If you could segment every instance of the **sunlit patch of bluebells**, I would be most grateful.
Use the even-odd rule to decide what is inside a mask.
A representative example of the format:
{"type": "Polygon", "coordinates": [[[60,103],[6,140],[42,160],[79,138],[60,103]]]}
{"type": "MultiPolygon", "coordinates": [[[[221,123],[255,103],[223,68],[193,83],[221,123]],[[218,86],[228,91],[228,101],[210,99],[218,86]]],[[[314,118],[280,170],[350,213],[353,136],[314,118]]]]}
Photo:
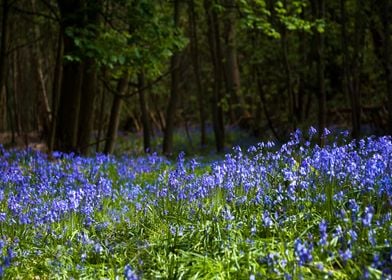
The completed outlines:
{"type": "Polygon", "coordinates": [[[142,275],[148,278],[189,278],[195,275],[209,279],[217,275],[234,279],[257,279],[267,275],[273,279],[329,278],[364,279],[391,279],[392,255],[392,141],[390,137],[368,138],[353,142],[346,142],[344,133],[336,136],[326,129],[322,135],[329,144],[322,148],[313,142],[318,132],[312,127],[308,132],[295,131],[289,142],[279,145],[272,142],[261,143],[244,151],[237,147],[222,160],[206,164],[193,159],[189,160],[181,153],[174,164],[156,155],[138,158],[105,156],[100,154],[93,158],[85,158],[70,154],[54,153],[52,159],[31,150],[23,151],[0,149],[0,276],[23,275],[24,271],[39,274],[33,269],[23,269],[41,262],[47,263],[47,276],[60,275],[69,278],[88,274],[98,278],[140,279],[142,275]],[[99,271],[98,266],[107,268],[99,271]]]}

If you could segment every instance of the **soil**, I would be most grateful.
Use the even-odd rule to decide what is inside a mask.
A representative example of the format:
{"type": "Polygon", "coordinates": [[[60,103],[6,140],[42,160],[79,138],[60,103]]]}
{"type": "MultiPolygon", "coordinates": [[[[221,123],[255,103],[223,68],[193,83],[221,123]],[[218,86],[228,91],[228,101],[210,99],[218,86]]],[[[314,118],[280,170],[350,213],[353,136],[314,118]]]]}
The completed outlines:
{"type": "Polygon", "coordinates": [[[33,132],[20,134],[15,134],[13,140],[12,133],[8,132],[1,132],[0,135],[0,144],[4,146],[2,147],[9,148],[13,148],[22,149],[31,148],[42,152],[46,152],[47,150],[47,146],[45,142],[45,139],[42,139],[41,135],[37,132],[33,132]]]}

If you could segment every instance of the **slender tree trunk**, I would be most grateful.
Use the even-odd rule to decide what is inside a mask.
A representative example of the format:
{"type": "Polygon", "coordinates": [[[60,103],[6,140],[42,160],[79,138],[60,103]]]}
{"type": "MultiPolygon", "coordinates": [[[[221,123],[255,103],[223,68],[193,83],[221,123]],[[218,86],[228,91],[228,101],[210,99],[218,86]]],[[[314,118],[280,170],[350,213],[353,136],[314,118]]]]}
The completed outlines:
{"type": "MultiPolygon", "coordinates": [[[[287,26],[282,26],[281,37],[281,41],[283,56],[283,62],[285,73],[287,94],[288,96],[288,102],[289,114],[288,121],[291,128],[293,131],[296,127],[297,122],[295,114],[294,115],[295,109],[295,99],[293,90],[292,85],[292,74],[291,67],[288,55],[289,46],[288,37],[288,31],[286,27],[287,26]]],[[[287,9],[287,1],[286,0],[284,1],[284,5],[287,9]]]]}
{"type": "Polygon", "coordinates": [[[236,4],[234,0],[225,0],[224,2],[226,9],[225,29],[226,51],[225,67],[226,73],[226,80],[229,96],[230,94],[230,103],[233,110],[233,117],[232,122],[235,122],[245,116],[242,115],[249,115],[249,112],[245,113],[246,109],[244,107],[245,102],[240,94],[240,75],[237,54],[236,31],[236,11],[235,4],[236,4]]]}
{"type": "Polygon", "coordinates": [[[349,73],[349,59],[348,44],[347,23],[346,7],[345,6],[346,0],[340,0],[341,22],[341,40],[343,56],[343,83],[342,81],[344,97],[345,96],[349,101],[350,99],[350,91],[351,91],[349,83],[350,83],[349,78],[350,74],[349,73]]]}
{"type": "MultiPolygon", "coordinates": [[[[179,80],[180,74],[179,70],[180,58],[179,53],[174,53],[171,59],[171,89],[169,102],[166,113],[166,124],[164,132],[163,147],[163,154],[167,155],[171,155],[173,151],[173,137],[175,121],[176,111],[179,95],[179,80]]],[[[174,0],[174,23],[176,27],[178,27],[180,14],[180,4],[179,0],[174,0]]]]}
{"type": "Polygon", "coordinates": [[[54,148],[56,136],[56,132],[58,113],[60,93],[61,93],[62,68],[63,46],[63,40],[62,36],[63,32],[59,31],[57,44],[56,51],[56,58],[54,71],[53,75],[52,94],[52,112],[50,128],[50,136],[48,140],[48,152],[50,155],[54,148]]]}
{"type": "Polygon", "coordinates": [[[11,99],[10,89],[8,85],[5,88],[6,97],[7,115],[8,128],[12,129],[11,130],[11,143],[12,145],[16,144],[16,133],[17,133],[15,125],[15,116],[12,103],[13,99],[11,99]]]}
{"type": "Polygon", "coordinates": [[[196,13],[195,15],[194,0],[189,0],[189,22],[190,26],[189,28],[191,33],[190,44],[192,60],[193,67],[196,83],[199,110],[200,128],[200,144],[202,148],[207,144],[206,133],[206,115],[204,97],[204,89],[202,84],[201,77],[199,59],[198,37],[197,30],[196,13]]]}
{"type": "MultiPolygon", "coordinates": [[[[38,89],[39,93],[38,98],[38,102],[39,124],[40,122],[39,128],[41,131],[42,135],[45,139],[49,139],[51,116],[51,109],[49,103],[47,89],[44,76],[42,62],[42,55],[39,44],[34,44],[34,52],[33,56],[35,66],[34,66],[38,80],[38,89]]],[[[40,30],[38,25],[36,24],[33,29],[36,38],[40,38],[40,30]]],[[[35,0],[31,0],[32,11],[35,13],[36,9],[36,4],[35,0]]]]}
{"type": "Polygon", "coordinates": [[[101,97],[101,99],[99,112],[98,129],[96,140],[96,152],[99,152],[100,150],[100,146],[103,128],[104,127],[105,115],[106,96],[106,92],[102,86],[100,91],[101,97]]]}
{"type": "Polygon", "coordinates": [[[143,129],[143,142],[144,152],[148,153],[151,152],[151,122],[150,122],[148,110],[146,102],[144,89],[145,85],[145,76],[143,72],[138,73],[138,90],[139,100],[141,112],[141,118],[143,129]]]}
{"type": "MultiPolygon", "coordinates": [[[[4,101],[3,105],[4,109],[9,108],[9,101],[7,97],[6,69],[7,58],[8,38],[9,23],[8,18],[9,20],[9,14],[10,4],[8,0],[3,0],[1,7],[2,12],[1,16],[1,26],[0,57],[0,100],[4,101]]],[[[8,110],[4,110],[2,116],[2,124],[4,124],[4,130],[6,127],[7,111],[8,111],[8,116],[10,113],[10,111],[8,110]]],[[[7,117],[10,121],[10,116],[7,117]]]]}
{"type": "MultiPolygon", "coordinates": [[[[6,71],[8,39],[8,32],[9,28],[8,24],[9,12],[10,5],[8,0],[3,0],[1,5],[2,11],[1,31],[0,52],[0,96],[1,100],[5,100],[4,101],[5,108],[7,103],[6,92],[6,71]]],[[[6,110],[4,110],[4,120],[2,120],[2,124],[5,122],[6,114],[6,110]]]]}
{"type": "MultiPolygon", "coordinates": [[[[318,99],[318,115],[319,137],[320,144],[322,147],[325,143],[324,130],[327,126],[326,119],[326,100],[325,79],[325,75],[324,71],[325,66],[324,59],[324,33],[317,32],[315,41],[316,45],[316,53],[317,51],[316,60],[317,81],[318,99]]],[[[313,11],[317,18],[321,19],[325,19],[325,0],[312,0],[313,11]]]]}
{"type": "Polygon", "coordinates": [[[295,110],[294,112],[295,118],[300,124],[304,119],[304,112],[306,93],[306,71],[304,68],[307,67],[307,59],[305,42],[305,36],[307,36],[302,31],[301,37],[300,58],[301,64],[303,68],[302,69],[300,69],[298,84],[298,90],[297,97],[295,103],[295,110]]]}
{"type": "Polygon", "coordinates": [[[374,51],[377,57],[381,63],[383,67],[385,86],[386,107],[388,111],[387,124],[385,128],[386,132],[392,135],[392,58],[391,51],[390,38],[392,34],[390,15],[392,11],[392,3],[388,0],[373,0],[371,8],[374,13],[372,17],[373,20],[369,26],[371,31],[372,39],[373,39],[374,51]],[[379,18],[380,22],[377,22],[379,18]]]}
{"type": "Polygon", "coordinates": [[[391,19],[390,20],[392,9],[392,3],[388,0],[383,0],[381,4],[382,4],[381,16],[383,28],[383,61],[386,83],[387,106],[389,114],[388,115],[388,133],[392,136],[392,63],[391,46],[391,42],[390,44],[392,34],[391,19]]]}
{"type": "Polygon", "coordinates": [[[213,7],[213,1],[209,0],[204,0],[204,5],[206,13],[207,18],[208,32],[208,39],[211,56],[211,59],[213,63],[213,70],[214,76],[212,98],[212,107],[211,105],[212,112],[212,116],[216,145],[216,149],[218,153],[224,152],[225,133],[224,128],[223,109],[221,104],[222,100],[222,82],[223,72],[222,59],[218,18],[215,10],[213,7]]]}
{"type": "Polygon", "coordinates": [[[3,0],[3,2],[1,6],[2,10],[2,20],[1,31],[0,52],[0,88],[2,88],[5,84],[5,67],[7,54],[8,40],[8,35],[9,25],[8,27],[9,11],[10,5],[8,0],[3,0]]]}
{"type": "Polygon", "coordinates": [[[271,116],[270,116],[266,101],[261,78],[260,71],[255,67],[254,66],[254,71],[256,78],[257,87],[259,94],[260,100],[262,104],[263,112],[264,110],[264,115],[267,121],[268,125],[274,136],[279,142],[280,140],[280,138],[273,124],[271,116]]]}
{"type": "Polygon", "coordinates": [[[360,78],[361,64],[362,35],[363,37],[362,16],[363,3],[361,0],[357,0],[356,3],[355,26],[354,42],[353,51],[353,59],[351,72],[352,78],[352,84],[349,91],[350,93],[351,113],[352,117],[352,136],[354,139],[358,139],[360,135],[360,117],[361,113],[360,96],[361,96],[360,89],[360,78]]]}
{"type": "Polygon", "coordinates": [[[18,136],[22,133],[21,114],[22,110],[19,110],[19,106],[20,102],[19,103],[20,89],[20,75],[18,61],[18,55],[19,53],[15,51],[12,56],[12,60],[13,70],[12,74],[13,78],[12,85],[12,92],[11,90],[7,90],[8,95],[8,99],[11,105],[10,104],[10,109],[9,111],[12,116],[14,120],[14,129],[18,136]]]}
{"type": "Polygon", "coordinates": [[[114,150],[114,146],[117,138],[117,134],[120,120],[122,104],[123,102],[123,97],[128,89],[129,74],[124,74],[124,78],[123,76],[118,83],[116,92],[118,93],[115,96],[112,104],[109,122],[108,129],[104,151],[105,154],[112,154],[114,150]]]}
{"type": "MultiPolygon", "coordinates": [[[[299,36],[300,43],[299,48],[300,64],[303,66],[300,68],[299,75],[298,88],[298,92],[295,104],[296,104],[295,109],[295,117],[300,124],[304,119],[305,115],[304,108],[305,110],[306,87],[307,75],[308,67],[308,50],[307,33],[304,31],[300,31],[299,36]]],[[[306,20],[306,19],[304,8],[301,15],[302,20],[306,20]]]]}

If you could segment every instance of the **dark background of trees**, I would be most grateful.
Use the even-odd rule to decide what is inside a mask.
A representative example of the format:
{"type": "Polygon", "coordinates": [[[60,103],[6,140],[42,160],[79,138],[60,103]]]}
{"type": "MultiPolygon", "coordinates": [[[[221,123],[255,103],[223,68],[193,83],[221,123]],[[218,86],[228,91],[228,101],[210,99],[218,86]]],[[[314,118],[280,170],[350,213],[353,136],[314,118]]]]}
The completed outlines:
{"type": "Polygon", "coordinates": [[[392,134],[392,55],[390,50],[392,5],[390,0],[312,0],[308,1],[242,0],[78,0],[1,0],[0,83],[0,131],[10,133],[12,143],[18,136],[27,139],[30,132],[39,132],[49,151],[56,150],[86,154],[94,150],[112,154],[119,129],[130,131],[143,131],[144,150],[151,150],[153,135],[161,133],[163,154],[171,154],[173,150],[173,131],[179,127],[197,127],[200,135],[199,143],[204,147],[207,143],[207,134],[210,126],[214,134],[216,150],[221,153],[225,146],[225,131],[228,126],[237,126],[257,137],[271,136],[282,142],[293,129],[314,126],[321,130],[325,127],[349,128],[354,139],[364,134],[392,134]]]}

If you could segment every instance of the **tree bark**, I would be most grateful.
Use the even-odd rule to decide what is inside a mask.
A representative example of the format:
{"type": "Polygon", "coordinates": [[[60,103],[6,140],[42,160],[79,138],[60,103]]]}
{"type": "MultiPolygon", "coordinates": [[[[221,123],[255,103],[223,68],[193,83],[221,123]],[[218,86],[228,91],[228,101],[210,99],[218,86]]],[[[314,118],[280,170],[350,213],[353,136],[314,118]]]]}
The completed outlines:
{"type": "Polygon", "coordinates": [[[89,58],[85,60],[83,77],[83,81],[81,89],[81,100],[80,104],[81,108],[78,122],[79,126],[78,137],[78,142],[77,146],[79,151],[84,155],[87,154],[89,149],[91,136],[93,130],[94,118],[94,107],[97,89],[97,70],[96,63],[94,59],[89,58]]]}
{"type": "Polygon", "coordinates": [[[143,142],[144,152],[149,153],[151,152],[151,123],[149,117],[148,110],[145,97],[145,89],[144,91],[145,83],[145,76],[143,72],[138,73],[138,89],[139,101],[141,112],[141,118],[143,129],[143,142]]]}
{"type": "MultiPolygon", "coordinates": [[[[80,103],[82,110],[80,109],[78,138],[78,148],[82,154],[86,155],[89,149],[91,136],[94,124],[94,110],[97,88],[97,63],[95,58],[88,57],[84,61],[84,68],[83,81],[81,95],[81,103],[80,103]]],[[[98,26],[100,21],[100,15],[102,8],[102,1],[91,1],[87,1],[87,25],[98,26]]],[[[95,31],[95,36],[98,36],[95,31]]]]}
{"type": "Polygon", "coordinates": [[[352,84],[349,89],[350,94],[352,125],[352,137],[357,140],[360,136],[360,122],[361,110],[360,99],[361,95],[360,88],[360,83],[361,59],[362,39],[363,33],[362,20],[362,16],[363,2],[360,0],[356,0],[355,26],[354,42],[353,51],[353,59],[351,72],[352,78],[352,84]]]}
{"type": "Polygon", "coordinates": [[[100,150],[100,145],[101,141],[102,133],[104,129],[105,116],[106,94],[104,87],[101,87],[100,90],[101,99],[100,101],[98,125],[98,130],[96,140],[96,152],[99,152],[100,150]]]}
{"type": "MultiPolygon", "coordinates": [[[[42,62],[42,55],[39,44],[34,44],[34,52],[33,56],[35,66],[34,66],[38,80],[38,111],[39,115],[38,117],[39,125],[39,129],[42,133],[42,137],[47,140],[49,139],[50,127],[51,118],[52,112],[49,103],[47,89],[44,76],[42,62]]],[[[40,38],[41,34],[40,30],[38,25],[36,24],[33,29],[36,38],[40,38]]],[[[35,13],[36,9],[36,4],[35,0],[31,0],[32,11],[35,13]]]]}
{"type": "MultiPolygon", "coordinates": [[[[3,2],[1,6],[2,10],[2,21],[1,30],[0,53],[0,97],[6,107],[7,102],[6,93],[6,72],[5,70],[7,57],[8,39],[8,35],[9,25],[8,27],[9,11],[10,5],[8,0],[3,0],[3,2]]],[[[6,110],[4,110],[4,115],[2,114],[6,119],[6,110]]],[[[3,119],[1,123],[5,123],[3,119]]]]}
{"type": "Polygon", "coordinates": [[[119,81],[117,85],[117,93],[114,97],[113,103],[112,104],[108,128],[104,153],[107,154],[112,154],[114,150],[114,146],[117,138],[117,134],[120,120],[122,104],[123,103],[123,99],[122,95],[125,95],[128,88],[129,74],[125,74],[119,81]]]}
{"type": "MultiPolygon", "coordinates": [[[[77,147],[79,123],[79,117],[81,97],[81,89],[83,78],[83,64],[77,60],[70,61],[64,61],[63,66],[60,99],[57,123],[57,149],[66,152],[80,152],[77,147]]],[[[79,28],[83,27],[83,3],[80,1],[58,0],[62,22],[62,28],[61,28],[63,39],[64,55],[74,55],[75,51],[78,49],[74,42],[73,38],[68,35],[66,31],[67,28],[79,28]]]]}
{"type": "Polygon", "coordinates": [[[388,0],[383,0],[382,3],[381,17],[383,28],[383,59],[384,63],[383,63],[386,81],[386,94],[387,98],[388,118],[388,133],[392,136],[392,58],[391,51],[390,47],[391,47],[390,39],[392,35],[392,31],[391,22],[390,18],[392,10],[392,3],[388,0]]]}
{"type": "Polygon", "coordinates": [[[204,7],[206,12],[208,29],[208,40],[212,63],[213,63],[213,72],[214,77],[212,95],[211,101],[212,117],[215,139],[217,152],[220,153],[224,151],[225,134],[224,127],[223,109],[221,104],[222,100],[222,90],[223,70],[220,37],[218,18],[217,14],[213,6],[213,1],[209,0],[204,0],[204,7]]]}
{"type": "MultiPolygon", "coordinates": [[[[300,123],[307,117],[305,114],[305,104],[307,95],[307,86],[306,88],[307,80],[307,72],[309,68],[308,64],[308,39],[307,32],[303,31],[300,31],[299,36],[300,43],[299,44],[299,49],[300,63],[302,66],[299,72],[298,91],[296,100],[295,105],[296,103],[295,110],[295,116],[296,120],[300,123]]],[[[305,9],[301,13],[301,18],[306,21],[305,9]]]]}
{"type": "Polygon", "coordinates": [[[348,40],[347,27],[347,19],[346,8],[345,6],[346,0],[340,0],[341,25],[341,41],[343,57],[343,79],[342,83],[343,87],[342,89],[345,97],[349,100],[350,100],[350,90],[351,92],[350,85],[349,76],[350,76],[349,72],[350,68],[349,61],[348,40]]]}
{"type": "MultiPolygon", "coordinates": [[[[294,92],[292,86],[292,74],[291,67],[288,55],[289,50],[288,33],[287,27],[283,25],[281,33],[281,43],[283,55],[283,65],[284,65],[286,85],[288,101],[288,109],[289,107],[288,113],[289,117],[288,118],[289,125],[291,126],[291,130],[295,130],[297,123],[295,112],[295,106],[296,108],[294,92]]],[[[284,7],[287,8],[287,0],[284,0],[284,7]]]]}
{"type": "MultiPolygon", "coordinates": [[[[326,97],[325,82],[325,78],[324,45],[324,32],[316,32],[316,38],[315,42],[316,46],[316,64],[317,80],[318,102],[318,118],[319,138],[319,142],[322,147],[325,143],[324,130],[327,126],[326,119],[326,97]]],[[[312,0],[312,7],[314,15],[319,19],[325,19],[325,0],[312,0]]]]}
{"type": "Polygon", "coordinates": [[[62,36],[63,32],[59,31],[58,38],[56,50],[56,58],[54,71],[53,75],[52,94],[52,112],[50,128],[50,136],[48,140],[48,152],[50,155],[54,148],[56,137],[56,131],[58,114],[60,94],[61,92],[62,68],[63,46],[63,40],[62,36]]]}
{"type": "Polygon", "coordinates": [[[273,124],[271,116],[270,116],[266,101],[262,83],[261,78],[260,71],[255,67],[254,66],[254,70],[257,86],[257,87],[260,99],[266,120],[267,120],[268,126],[272,132],[275,138],[279,141],[281,140],[273,124]]]}
{"type": "MultiPolygon", "coordinates": [[[[173,138],[175,121],[177,105],[179,96],[179,79],[180,75],[179,68],[180,57],[178,52],[173,54],[171,61],[171,89],[169,102],[166,113],[166,124],[164,132],[163,147],[163,154],[169,156],[173,153],[173,138]]],[[[174,24],[177,28],[179,24],[180,10],[180,5],[179,0],[174,0],[174,12],[173,16],[174,18],[174,24]]]]}
{"type": "Polygon", "coordinates": [[[226,53],[225,64],[226,76],[226,80],[229,96],[230,94],[230,102],[233,112],[233,117],[232,121],[233,123],[237,121],[242,118],[244,114],[249,116],[249,113],[245,113],[246,109],[244,107],[245,102],[240,94],[241,83],[240,82],[240,75],[237,55],[236,28],[236,9],[234,0],[225,0],[224,3],[226,8],[225,29],[226,53]]]}
{"type": "Polygon", "coordinates": [[[194,0],[189,0],[189,27],[191,35],[190,36],[190,45],[192,61],[193,69],[195,77],[199,110],[200,130],[200,146],[203,147],[207,144],[206,131],[206,115],[204,97],[204,90],[201,79],[200,66],[199,60],[200,58],[198,44],[198,40],[196,16],[194,4],[194,0]]]}

